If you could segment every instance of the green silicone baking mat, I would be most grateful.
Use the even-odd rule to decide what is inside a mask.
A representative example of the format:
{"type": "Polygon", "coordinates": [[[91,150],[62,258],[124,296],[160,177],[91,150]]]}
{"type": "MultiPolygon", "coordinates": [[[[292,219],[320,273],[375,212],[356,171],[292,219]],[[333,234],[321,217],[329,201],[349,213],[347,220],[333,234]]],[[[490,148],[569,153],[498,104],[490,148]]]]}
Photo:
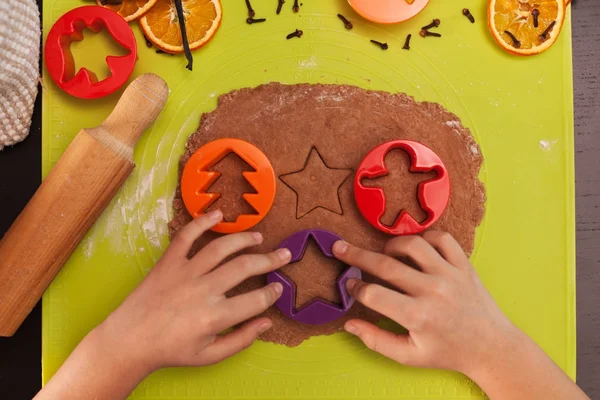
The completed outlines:
{"type": "MultiPolygon", "coordinates": [[[[167,224],[172,214],[171,203],[177,183],[177,167],[186,140],[198,125],[201,115],[216,108],[218,96],[230,91],[274,81],[286,83],[339,83],[392,92],[405,92],[419,100],[438,102],[459,116],[481,146],[485,161],[480,177],[486,184],[488,198],[485,219],[478,229],[473,262],[489,290],[511,319],[534,338],[569,375],[575,375],[575,302],[573,132],[571,32],[569,15],[559,40],[548,52],[530,59],[508,55],[499,48],[488,33],[484,0],[450,1],[432,0],[427,8],[413,20],[393,26],[374,25],[358,17],[344,0],[304,0],[299,14],[291,12],[292,1],[287,1],[280,16],[275,15],[276,0],[253,0],[254,8],[267,22],[250,26],[245,23],[247,11],[242,0],[222,0],[224,17],[219,31],[208,45],[194,54],[194,72],[186,70],[183,56],[168,56],[147,48],[137,23],[132,24],[138,42],[139,60],[131,78],[154,71],[167,81],[171,91],[166,107],[135,148],[135,171],[95,224],[45,294],[43,301],[43,381],[47,381],[86,333],[105,318],[144,277],[168,245],[167,224]],[[440,18],[442,38],[420,38],[417,32],[434,18],[440,18]],[[340,12],[353,21],[354,29],[348,32],[336,15],[340,12]],[[285,35],[297,28],[304,30],[302,39],[286,40],[285,35]],[[473,25],[462,15],[462,7],[469,7],[477,21],[473,25]],[[389,43],[387,52],[369,43],[370,38],[389,43]],[[411,51],[402,50],[407,33],[413,34],[411,51]]],[[[458,373],[402,367],[366,349],[356,338],[342,332],[331,336],[314,337],[295,348],[261,342],[219,365],[203,368],[167,369],[154,373],[133,392],[131,399],[265,399],[274,398],[481,399],[485,396],[471,381],[458,373]]],[[[80,128],[97,126],[112,109],[121,92],[98,100],[78,100],[65,94],[44,74],[43,107],[43,173],[45,177],[80,128]]],[[[97,69],[105,68],[103,58],[113,49],[100,33],[72,46],[77,64],[97,69]]],[[[43,28],[46,35],[55,20],[72,7],[84,4],[70,0],[44,0],[43,28]]]]}

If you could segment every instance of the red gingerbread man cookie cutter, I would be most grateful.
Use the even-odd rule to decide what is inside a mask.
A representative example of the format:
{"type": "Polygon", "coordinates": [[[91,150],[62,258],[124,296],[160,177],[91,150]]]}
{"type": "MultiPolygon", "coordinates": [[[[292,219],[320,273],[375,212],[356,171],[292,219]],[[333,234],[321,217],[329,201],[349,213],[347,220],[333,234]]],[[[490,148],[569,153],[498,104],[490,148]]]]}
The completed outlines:
{"type": "Polygon", "coordinates": [[[79,98],[90,99],[99,98],[111,94],[121,87],[129,79],[137,60],[137,46],[133,32],[126,21],[114,11],[98,6],[83,6],[72,10],[61,16],[52,27],[47,37],[44,51],[47,69],[51,77],[60,88],[71,95],[79,98]],[[83,31],[86,27],[97,33],[104,29],[122,46],[129,52],[123,56],[106,56],[106,62],[111,72],[111,76],[99,81],[94,73],[83,67],[76,74],[74,58],[70,50],[71,42],[83,40],[83,31]]]}
{"type": "Polygon", "coordinates": [[[275,199],[276,183],[274,171],[266,155],[253,145],[243,140],[226,138],[212,141],[202,146],[190,157],[184,169],[181,180],[181,190],[184,203],[189,213],[195,218],[204,213],[206,209],[220,197],[220,193],[207,193],[208,188],[221,176],[219,172],[207,170],[233,152],[256,171],[241,173],[244,177],[255,189],[257,193],[245,193],[242,197],[256,210],[257,214],[240,214],[234,222],[222,222],[213,227],[213,231],[221,233],[232,233],[244,231],[255,225],[263,219],[269,211],[275,199]]]}
{"type": "Polygon", "coordinates": [[[421,143],[405,140],[394,140],[378,146],[369,152],[363,160],[357,170],[354,185],[355,199],[361,213],[373,226],[382,231],[394,235],[403,235],[416,234],[427,229],[439,219],[448,204],[450,195],[450,182],[447,170],[441,159],[430,149],[421,143]],[[436,178],[422,183],[418,186],[417,194],[420,205],[427,214],[427,219],[421,223],[417,222],[412,216],[403,210],[392,226],[386,226],[380,221],[385,211],[386,201],[383,189],[378,187],[365,187],[362,183],[363,179],[373,179],[387,175],[388,171],[385,165],[385,155],[393,149],[403,149],[410,157],[411,161],[410,172],[423,172],[434,171],[438,174],[436,178]]]}

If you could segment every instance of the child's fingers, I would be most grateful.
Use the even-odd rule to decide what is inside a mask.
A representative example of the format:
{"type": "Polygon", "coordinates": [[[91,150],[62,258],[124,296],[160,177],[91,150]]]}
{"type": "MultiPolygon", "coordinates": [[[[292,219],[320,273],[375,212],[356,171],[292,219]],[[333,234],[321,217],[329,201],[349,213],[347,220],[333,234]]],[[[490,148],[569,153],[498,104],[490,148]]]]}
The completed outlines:
{"type": "Polygon", "coordinates": [[[263,240],[263,236],[257,232],[243,232],[222,236],[210,242],[191,259],[194,268],[200,276],[212,270],[228,257],[246,248],[260,244],[263,240]]]}
{"type": "Polygon", "coordinates": [[[214,211],[200,216],[189,223],[178,232],[167,249],[164,256],[166,258],[186,258],[194,242],[205,232],[220,222],[223,216],[219,210],[214,211]]]}
{"type": "Polygon", "coordinates": [[[416,349],[409,335],[405,334],[396,334],[382,329],[368,322],[357,319],[353,319],[345,322],[344,329],[348,332],[359,337],[368,348],[389,358],[401,363],[410,365],[415,363],[416,357],[416,349]]]}
{"type": "Polygon", "coordinates": [[[223,360],[247,348],[263,333],[272,327],[272,322],[267,318],[261,318],[247,322],[240,327],[228,333],[223,336],[219,336],[216,341],[212,343],[200,353],[201,361],[202,365],[214,364],[223,360]]]}
{"type": "Polygon", "coordinates": [[[232,260],[221,266],[207,276],[211,281],[211,290],[213,293],[222,294],[228,291],[252,276],[265,274],[286,265],[291,260],[291,252],[287,249],[281,249],[267,254],[251,254],[243,255],[232,260]]]}
{"type": "Polygon", "coordinates": [[[406,257],[414,261],[419,268],[426,273],[433,274],[439,274],[444,272],[449,266],[447,262],[442,257],[426,240],[419,236],[402,236],[389,240],[384,247],[383,253],[392,257],[406,257]]]}
{"type": "Polygon", "coordinates": [[[470,266],[470,263],[466,255],[461,247],[458,243],[449,233],[436,231],[428,231],[423,234],[423,238],[429,243],[451,264],[459,268],[466,268],[470,266]]]}
{"type": "Polygon", "coordinates": [[[422,293],[427,287],[427,276],[391,257],[378,253],[365,250],[342,241],[337,241],[333,247],[333,252],[335,257],[347,264],[352,265],[370,274],[378,277],[392,284],[399,289],[411,294],[422,293]]]}
{"type": "Polygon", "coordinates": [[[413,300],[408,296],[376,284],[368,283],[358,279],[350,279],[347,284],[347,289],[354,298],[367,307],[393,320],[409,329],[413,326],[414,322],[413,312],[414,306],[413,300]]]}
{"type": "Polygon", "coordinates": [[[262,288],[231,298],[221,301],[214,311],[214,315],[218,316],[218,319],[214,321],[212,328],[213,332],[220,332],[249,319],[263,312],[273,305],[281,295],[283,288],[280,283],[271,283],[262,288]]]}

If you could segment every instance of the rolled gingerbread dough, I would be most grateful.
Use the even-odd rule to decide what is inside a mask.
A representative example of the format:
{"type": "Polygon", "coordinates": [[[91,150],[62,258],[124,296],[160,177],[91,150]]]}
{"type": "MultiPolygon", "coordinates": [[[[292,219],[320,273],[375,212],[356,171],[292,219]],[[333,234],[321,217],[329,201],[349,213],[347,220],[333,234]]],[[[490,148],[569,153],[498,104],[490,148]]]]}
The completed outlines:
{"type": "MultiPolygon", "coordinates": [[[[353,174],[365,155],[374,147],[389,140],[404,139],[420,142],[431,148],[445,162],[451,182],[451,194],[448,207],[433,228],[450,232],[468,254],[473,251],[476,227],[481,223],[485,210],[485,189],[478,176],[483,159],[480,149],[469,130],[463,127],[459,118],[436,103],[418,102],[404,93],[393,94],[343,85],[304,84],[292,85],[270,83],[259,87],[237,90],[221,96],[216,110],[202,116],[198,130],[188,138],[185,152],[180,161],[180,175],[189,157],[206,142],[221,138],[239,138],[254,144],[269,158],[277,177],[277,191],[274,205],[266,218],[253,228],[264,234],[265,242],[251,252],[271,252],[283,239],[299,230],[318,228],[332,231],[351,243],[379,252],[391,237],[372,227],[360,214],[353,198],[353,174]]],[[[384,222],[392,223],[399,211],[405,209],[418,220],[426,217],[416,198],[417,184],[435,177],[435,172],[414,175],[408,171],[409,159],[407,154],[400,150],[388,153],[386,160],[390,175],[364,184],[382,187],[388,200],[384,222]]],[[[297,305],[304,304],[316,295],[334,302],[339,299],[334,284],[342,266],[332,260],[325,260],[311,245],[301,262],[284,267],[282,271],[292,278],[298,287],[297,305]]],[[[344,318],[325,325],[314,326],[297,323],[282,316],[274,306],[264,314],[274,320],[274,326],[260,339],[294,347],[311,336],[330,334],[341,330],[346,319],[357,317],[372,321],[380,319],[379,315],[357,303],[344,318]]],[[[238,176],[245,166],[227,159],[215,166],[223,175],[219,190],[229,189],[231,194],[212,206],[222,208],[227,216],[247,212],[247,206],[231,199],[241,199],[240,193],[248,190],[247,184],[238,178],[225,178],[228,172],[238,176]]],[[[184,205],[178,187],[173,203],[175,214],[169,226],[171,236],[192,219],[184,205]]],[[[264,276],[248,280],[231,293],[247,292],[264,284],[264,276]]],[[[210,232],[196,243],[193,253],[219,234],[210,232]]]]}

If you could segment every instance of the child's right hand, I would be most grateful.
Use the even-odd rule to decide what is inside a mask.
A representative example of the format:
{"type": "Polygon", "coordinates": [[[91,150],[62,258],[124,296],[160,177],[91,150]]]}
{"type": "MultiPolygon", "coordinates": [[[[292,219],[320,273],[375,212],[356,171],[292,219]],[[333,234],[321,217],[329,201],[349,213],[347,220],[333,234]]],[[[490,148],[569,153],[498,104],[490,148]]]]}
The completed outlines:
{"type": "Polygon", "coordinates": [[[347,289],[359,302],[397,322],[409,331],[405,334],[395,334],[362,320],[354,319],[346,322],[344,329],[360,338],[370,349],[406,365],[456,370],[474,379],[491,399],[588,399],[585,395],[543,352],[532,340],[509,321],[486,290],[459,244],[447,233],[430,231],[421,236],[396,237],[388,242],[382,254],[371,252],[341,241],[335,243],[333,250],[337,258],[387,282],[387,287],[358,280],[348,280],[347,289]],[[413,268],[400,260],[418,266],[413,268]]]}
{"type": "Polygon", "coordinates": [[[344,325],[347,331],[358,336],[370,348],[401,363],[414,366],[450,369],[468,373],[470,366],[481,364],[482,360],[488,359],[495,343],[500,343],[515,335],[518,331],[500,310],[479,279],[473,267],[457,242],[447,233],[430,231],[421,236],[407,236],[394,238],[387,243],[382,254],[372,252],[341,242],[335,243],[334,254],[340,259],[388,282],[391,288],[358,280],[351,280],[348,285],[348,291],[361,303],[397,322],[408,330],[409,334],[397,335],[362,320],[350,320],[344,325]],[[409,259],[420,271],[406,264],[398,259],[409,259]]]}

